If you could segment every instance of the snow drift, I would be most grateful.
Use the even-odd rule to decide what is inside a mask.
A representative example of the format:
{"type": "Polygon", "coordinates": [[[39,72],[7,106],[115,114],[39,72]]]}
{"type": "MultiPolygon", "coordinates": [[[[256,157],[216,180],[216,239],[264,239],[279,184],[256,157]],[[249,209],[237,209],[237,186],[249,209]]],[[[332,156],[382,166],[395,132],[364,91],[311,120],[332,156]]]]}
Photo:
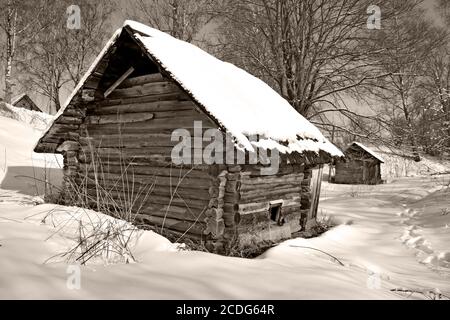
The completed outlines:
{"type": "Polygon", "coordinates": [[[45,187],[45,181],[56,186],[60,185],[60,180],[62,176],[60,169],[62,166],[62,157],[54,155],[37,154],[32,151],[35,143],[42,134],[42,130],[52,120],[52,116],[46,114],[13,107],[4,103],[0,103],[0,188],[4,189],[20,191],[26,194],[33,195],[43,194],[45,187]]]}

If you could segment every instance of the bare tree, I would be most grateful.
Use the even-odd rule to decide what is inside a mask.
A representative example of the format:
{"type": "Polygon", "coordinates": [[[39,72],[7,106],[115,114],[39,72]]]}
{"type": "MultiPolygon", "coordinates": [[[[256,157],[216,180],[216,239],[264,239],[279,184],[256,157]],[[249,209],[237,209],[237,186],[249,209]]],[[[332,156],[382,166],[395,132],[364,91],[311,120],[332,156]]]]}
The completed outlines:
{"type": "Polygon", "coordinates": [[[331,0],[227,0],[225,5],[220,8],[224,12],[222,22],[218,28],[215,50],[224,59],[241,67],[265,81],[281,94],[302,115],[337,139],[346,140],[344,136],[377,142],[389,141],[386,133],[389,127],[385,119],[379,119],[378,114],[377,103],[372,99],[374,87],[383,86],[383,81],[392,72],[381,67],[377,58],[386,49],[376,41],[383,30],[389,32],[390,25],[398,16],[412,12],[423,0],[377,0],[331,0]],[[381,9],[381,30],[369,28],[374,8],[381,9]]]}
{"type": "Polygon", "coordinates": [[[5,40],[5,48],[1,55],[4,60],[4,75],[5,101],[11,104],[14,82],[14,78],[13,73],[15,61],[17,57],[17,53],[29,46],[37,32],[43,29],[45,25],[42,18],[44,14],[46,6],[45,1],[33,1],[33,3],[15,0],[1,0],[0,5],[2,8],[0,15],[0,30],[5,40]]]}
{"type": "Polygon", "coordinates": [[[397,144],[411,147],[417,161],[421,160],[418,154],[419,140],[419,120],[422,116],[425,102],[422,95],[419,91],[424,76],[427,71],[424,62],[435,48],[440,46],[445,38],[445,33],[424,18],[424,11],[415,7],[415,10],[401,14],[388,23],[387,29],[380,31],[375,40],[375,45],[383,49],[373,57],[383,73],[389,74],[373,85],[374,90],[371,91],[381,103],[382,107],[378,116],[379,121],[383,120],[392,137],[397,144]]]}
{"type": "Polygon", "coordinates": [[[54,1],[51,7],[46,14],[46,18],[53,22],[37,35],[34,44],[25,55],[25,59],[21,64],[21,72],[26,75],[27,84],[49,99],[54,110],[58,111],[61,107],[61,92],[63,88],[71,89],[78,83],[109,34],[105,30],[112,11],[113,3],[107,1],[93,2],[86,0],[80,0],[78,4],[81,15],[81,24],[79,29],[67,28],[67,8],[71,5],[71,1],[54,1]]]}
{"type": "MultiPolygon", "coordinates": [[[[349,110],[345,105],[335,105],[345,95],[358,93],[356,89],[367,84],[372,80],[381,76],[369,57],[374,54],[373,47],[369,45],[367,22],[369,16],[366,11],[375,1],[357,0],[338,0],[334,1],[318,0],[297,1],[293,0],[228,0],[226,17],[220,29],[223,58],[239,65],[266,81],[282,94],[295,108],[298,112],[310,118],[325,113],[324,108],[334,113],[349,110]]],[[[395,16],[399,10],[405,10],[409,7],[405,4],[393,11],[391,6],[383,11],[383,21],[395,16]]]]}
{"type": "Polygon", "coordinates": [[[136,18],[151,26],[169,34],[181,40],[191,42],[203,40],[200,34],[203,28],[205,28],[221,11],[216,9],[219,5],[220,1],[216,0],[136,0],[131,7],[131,14],[136,18]]]}
{"type": "Polygon", "coordinates": [[[437,10],[441,15],[443,22],[441,33],[444,33],[444,41],[437,47],[432,50],[430,50],[423,61],[424,67],[424,72],[417,89],[416,102],[422,106],[420,110],[419,119],[417,125],[420,142],[426,152],[433,155],[443,155],[445,152],[450,153],[450,33],[448,29],[450,26],[450,3],[442,0],[437,2],[437,10]]]}

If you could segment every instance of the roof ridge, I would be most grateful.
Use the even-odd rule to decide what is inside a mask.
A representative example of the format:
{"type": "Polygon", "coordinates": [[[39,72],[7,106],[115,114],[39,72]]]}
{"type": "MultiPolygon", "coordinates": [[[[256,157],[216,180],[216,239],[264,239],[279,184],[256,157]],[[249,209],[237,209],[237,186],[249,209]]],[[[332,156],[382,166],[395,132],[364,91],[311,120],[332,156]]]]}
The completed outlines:
{"type": "Polygon", "coordinates": [[[326,152],[331,156],[339,157],[343,156],[342,152],[324,137],[320,130],[295,110],[290,104],[265,82],[242,69],[234,65],[219,59],[191,44],[177,39],[161,31],[131,20],[126,20],[121,28],[116,31],[91,65],[63,106],[55,116],[55,120],[59,118],[77,95],[97,66],[121,35],[126,30],[153,62],[159,65],[201,108],[205,112],[234,137],[237,145],[250,151],[254,151],[252,145],[247,137],[256,134],[268,137],[262,141],[265,146],[278,149],[282,153],[326,152]],[[179,60],[180,51],[184,58],[179,60]],[[190,59],[190,63],[185,63],[186,59],[190,59]]]}

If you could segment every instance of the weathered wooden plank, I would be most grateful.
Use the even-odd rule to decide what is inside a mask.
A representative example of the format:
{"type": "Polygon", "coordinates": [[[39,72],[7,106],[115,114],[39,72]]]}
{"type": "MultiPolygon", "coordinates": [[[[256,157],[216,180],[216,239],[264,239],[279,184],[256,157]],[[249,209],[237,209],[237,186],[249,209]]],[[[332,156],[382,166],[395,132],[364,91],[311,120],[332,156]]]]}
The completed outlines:
{"type": "Polygon", "coordinates": [[[77,117],[65,116],[65,115],[58,118],[58,123],[62,124],[77,125],[81,124],[82,123],[82,119],[81,117],[77,117]]]}
{"type": "MultiPolygon", "coordinates": [[[[83,145],[82,143],[83,148],[82,152],[89,154],[93,153],[96,157],[97,156],[101,159],[108,159],[108,157],[121,157],[124,159],[133,159],[140,156],[141,157],[149,156],[154,154],[163,155],[170,157],[173,149],[173,147],[169,146],[146,146],[144,141],[141,146],[137,145],[133,148],[125,148],[127,147],[119,148],[113,148],[100,146],[96,147],[92,146],[93,150],[91,152],[91,147],[88,145],[83,145]]],[[[190,159],[192,163],[198,163],[203,164],[202,149],[193,149],[192,147],[191,152],[192,156],[190,159]],[[198,162],[194,162],[195,159],[198,162]]]]}
{"type": "Polygon", "coordinates": [[[143,102],[145,103],[128,104],[109,106],[97,106],[93,105],[90,109],[91,114],[96,115],[126,113],[159,112],[175,111],[179,112],[182,111],[193,110],[195,107],[192,102],[188,101],[168,100],[170,101],[143,102]]]}
{"type": "Polygon", "coordinates": [[[298,192],[293,192],[291,193],[287,193],[263,195],[259,197],[243,198],[242,197],[238,205],[244,205],[254,203],[259,203],[279,200],[288,201],[294,200],[300,204],[301,198],[300,193],[298,192]]]}
{"type": "MultiPolygon", "coordinates": [[[[163,154],[167,154],[168,149],[172,150],[176,145],[180,143],[178,140],[174,141],[169,133],[159,133],[155,132],[153,133],[148,133],[140,135],[132,133],[133,134],[123,133],[125,134],[95,135],[83,136],[79,138],[81,145],[89,147],[89,151],[91,146],[95,148],[112,149],[122,150],[129,149],[139,149],[148,148],[147,151],[162,150],[163,154]]],[[[194,147],[193,142],[191,145],[190,151],[198,150],[196,156],[201,156],[205,153],[205,148],[211,143],[207,141],[201,141],[201,145],[200,143],[194,147]]],[[[142,152],[138,152],[137,154],[142,154],[142,152]]],[[[128,151],[123,151],[128,154],[128,151]]]]}
{"type": "Polygon", "coordinates": [[[85,108],[81,108],[69,107],[64,110],[63,116],[73,117],[78,118],[82,118],[86,115],[86,111],[85,108]]]}
{"type": "MultiPolygon", "coordinates": [[[[207,201],[201,201],[193,199],[181,199],[178,197],[174,197],[174,198],[158,196],[151,193],[147,195],[139,194],[135,191],[136,194],[116,191],[109,191],[107,195],[105,193],[101,193],[101,200],[104,205],[108,205],[109,202],[116,207],[120,207],[129,210],[134,213],[142,213],[153,214],[156,216],[165,216],[187,221],[198,221],[203,222],[206,217],[206,213],[207,201]]],[[[87,193],[94,201],[97,197],[97,190],[88,188],[87,193]]]]}
{"type": "Polygon", "coordinates": [[[58,145],[57,143],[54,143],[40,142],[36,148],[36,152],[37,151],[41,153],[53,153],[55,152],[58,145]]]}
{"type": "MultiPolygon", "coordinates": [[[[168,120],[169,119],[154,119],[150,121],[141,122],[133,123],[119,123],[97,124],[93,125],[91,124],[87,124],[87,132],[91,134],[122,134],[145,133],[143,132],[149,133],[164,130],[164,132],[173,132],[173,130],[182,128],[185,129],[194,129],[194,119],[190,117],[188,118],[182,118],[178,119],[176,118],[168,120]]],[[[215,128],[214,126],[207,124],[203,123],[203,129],[206,130],[210,128],[215,128]]]]}
{"type": "MultiPolygon", "coordinates": [[[[204,192],[198,189],[196,190],[188,188],[181,186],[176,189],[176,195],[174,188],[170,188],[166,186],[153,186],[151,192],[151,196],[162,197],[166,199],[175,198],[179,198],[183,199],[187,202],[192,200],[197,201],[209,201],[210,195],[206,192],[204,192]]],[[[110,182],[105,184],[105,181],[100,181],[100,189],[109,192],[124,192],[123,187],[118,188],[120,187],[115,183],[110,182]]],[[[82,180],[78,178],[73,181],[80,186],[82,190],[96,190],[98,187],[92,180],[86,181],[86,179],[82,180]]],[[[141,185],[138,183],[134,183],[134,188],[138,190],[146,186],[141,185]]]]}
{"type": "Polygon", "coordinates": [[[206,120],[205,116],[203,120],[199,113],[191,109],[192,110],[177,111],[155,112],[128,113],[121,113],[101,115],[91,115],[86,118],[86,124],[90,125],[101,124],[107,124],[109,123],[122,124],[140,122],[142,122],[154,119],[166,119],[167,122],[178,120],[187,120],[191,119],[193,123],[193,121],[206,120]]]}
{"type": "Polygon", "coordinates": [[[174,230],[177,231],[184,232],[188,231],[190,233],[199,235],[203,235],[205,228],[205,224],[198,222],[197,223],[175,220],[177,219],[166,218],[148,215],[142,215],[138,218],[142,219],[143,222],[155,225],[156,226],[161,227],[162,230],[158,230],[163,232],[164,229],[174,230]]]}
{"type": "Polygon", "coordinates": [[[64,137],[62,136],[45,136],[44,138],[44,142],[58,145],[64,141],[64,137]]]}
{"type": "Polygon", "coordinates": [[[169,156],[165,157],[161,155],[130,156],[130,157],[119,155],[107,155],[103,156],[94,154],[93,156],[88,150],[83,150],[79,156],[80,163],[88,165],[92,164],[92,157],[94,158],[94,162],[101,164],[104,166],[112,165],[110,166],[124,166],[145,167],[164,168],[168,168],[172,167],[174,170],[185,169],[191,169],[196,170],[209,171],[211,166],[204,164],[192,164],[188,165],[186,164],[176,165],[171,162],[171,157],[169,156]]]}
{"type": "Polygon", "coordinates": [[[154,119],[155,115],[152,113],[147,112],[145,113],[130,113],[110,115],[90,116],[86,117],[85,123],[89,125],[102,124],[115,124],[119,123],[121,124],[134,123],[146,121],[154,119]]]}
{"type": "MultiPolygon", "coordinates": [[[[179,168],[167,168],[144,166],[136,166],[124,164],[120,165],[114,165],[107,163],[103,165],[97,164],[95,167],[98,173],[101,170],[112,173],[120,174],[125,171],[131,174],[152,176],[181,177],[185,176],[190,177],[195,177],[200,178],[211,179],[208,174],[208,172],[203,169],[199,169],[179,168]]],[[[84,165],[80,167],[80,171],[83,173],[87,171],[94,171],[94,166],[84,166],[84,165]]]]}
{"type": "Polygon", "coordinates": [[[100,171],[96,173],[90,171],[88,172],[84,172],[80,170],[83,178],[90,182],[95,182],[96,177],[98,182],[106,186],[113,186],[119,188],[131,188],[136,185],[137,186],[148,187],[153,186],[154,188],[158,187],[162,187],[175,192],[179,187],[186,189],[193,190],[204,190],[205,195],[209,187],[207,182],[203,182],[202,186],[196,186],[195,181],[184,179],[186,180],[181,181],[177,178],[154,176],[139,176],[131,173],[115,174],[100,171]]]}
{"type": "Polygon", "coordinates": [[[91,74],[85,82],[83,86],[86,88],[91,89],[97,89],[99,83],[101,79],[101,77],[98,73],[96,74],[91,74]]]}
{"type": "Polygon", "coordinates": [[[241,185],[240,190],[242,194],[249,191],[260,190],[263,192],[279,188],[295,188],[300,186],[300,182],[289,182],[277,181],[279,182],[275,182],[268,184],[259,184],[245,185],[241,185]]]}
{"type": "Polygon", "coordinates": [[[155,73],[157,74],[151,74],[137,77],[129,78],[123,81],[118,87],[118,89],[128,88],[145,84],[150,83],[166,81],[169,79],[165,79],[163,75],[159,73],[155,73]]]}
{"type": "Polygon", "coordinates": [[[173,204],[171,206],[165,205],[150,205],[143,208],[140,213],[163,218],[165,217],[182,221],[198,223],[203,223],[206,218],[205,210],[198,208],[194,208],[178,207],[173,204]]]}
{"type": "MultiPolygon", "coordinates": [[[[86,163],[88,164],[95,160],[95,162],[99,162],[105,164],[110,163],[112,164],[117,163],[122,164],[124,163],[136,165],[144,165],[161,166],[163,167],[172,165],[176,166],[171,163],[172,160],[170,155],[151,154],[149,155],[137,155],[129,156],[121,154],[108,154],[104,155],[95,153],[95,149],[91,151],[88,146],[87,149],[81,150],[79,157],[79,159],[82,163],[86,163]]],[[[194,165],[183,165],[187,167],[191,167],[194,165]]],[[[200,167],[203,165],[195,165],[200,167]]]]}
{"type": "Polygon", "coordinates": [[[57,122],[56,121],[50,129],[49,128],[49,133],[58,133],[68,131],[74,131],[78,130],[79,126],[75,124],[61,124],[57,122]]]}
{"type": "Polygon", "coordinates": [[[98,135],[86,137],[80,137],[80,141],[82,145],[97,147],[112,148],[117,147],[138,148],[142,147],[159,146],[164,146],[171,147],[175,146],[179,142],[171,141],[171,135],[162,133],[155,133],[151,134],[132,134],[98,135]]]}
{"type": "Polygon", "coordinates": [[[264,184],[267,183],[267,184],[281,182],[295,182],[303,180],[304,175],[301,173],[294,173],[296,174],[276,175],[267,176],[255,177],[250,178],[248,177],[243,175],[241,179],[241,183],[244,185],[264,184]]]}
{"type": "Polygon", "coordinates": [[[173,83],[169,82],[159,82],[155,83],[149,83],[141,85],[128,88],[121,89],[117,89],[111,93],[109,97],[112,99],[123,98],[129,98],[140,97],[150,95],[159,95],[164,94],[177,93],[181,92],[179,88],[173,83]]]}
{"type": "Polygon", "coordinates": [[[99,185],[96,184],[94,178],[76,177],[74,181],[82,190],[87,189],[94,189],[99,188],[105,191],[111,191],[124,192],[124,188],[133,188],[136,190],[142,190],[151,186],[151,195],[161,196],[170,198],[179,196],[183,199],[193,199],[209,201],[211,197],[208,189],[194,189],[189,186],[179,185],[178,187],[165,185],[152,185],[141,183],[138,181],[130,181],[127,183],[123,184],[122,181],[103,180],[100,175],[99,185]]]}
{"type": "MultiPolygon", "coordinates": [[[[145,224],[149,226],[155,226],[159,227],[159,231],[157,228],[155,231],[162,232],[165,230],[174,230],[182,232],[188,232],[191,234],[203,235],[203,232],[206,226],[203,221],[186,220],[173,215],[176,213],[168,213],[162,212],[162,213],[157,210],[154,211],[159,215],[152,213],[147,213],[141,212],[137,213],[123,212],[123,219],[126,219],[135,224],[138,224],[141,228],[145,224]]],[[[91,208],[97,208],[97,201],[94,199],[89,199],[83,203],[86,204],[91,208]]],[[[106,206],[109,204],[103,204],[106,206]]]]}
{"type": "Polygon", "coordinates": [[[241,199],[249,199],[262,197],[266,196],[279,195],[294,193],[296,193],[300,194],[302,189],[300,185],[286,185],[278,188],[262,189],[257,188],[245,190],[244,192],[242,189],[240,193],[241,199]]]}
{"type": "Polygon", "coordinates": [[[182,178],[176,177],[154,176],[139,175],[131,173],[117,174],[105,172],[97,173],[89,171],[87,174],[88,178],[94,179],[96,173],[98,178],[102,181],[116,182],[121,184],[127,182],[130,184],[137,183],[145,185],[166,186],[170,186],[175,190],[177,186],[181,186],[185,188],[205,190],[208,190],[211,186],[211,179],[200,178],[194,177],[186,177],[182,178]]]}
{"type": "Polygon", "coordinates": [[[113,99],[111,98],[96,102],[95,105],[100,106],[112,106],[132,104],[143,103],[155,102],[160,101],[171,101],[175,100],[182,101],[191,101],[191,98],[186,94],[182,92],[174,92],[176,93],[158,94],[144,96],[128,98],[117,98],[113,99]]]}
{"type": "Polygon", "coordinates": [[[122,75],[105,91],[104,96],[106,98],[123,82],[126,78],[134,72],[134,67],[131,67],[122,75]]]}
{"type": "Polygon", "coordinates": [[[323,172],[323,165],[320,165],[318,169],[314,170],[313,171],[312,177],[311,196],[312,200],[310,214],[309,212],[308,219],[314,219],[317,217],[317,213],[320,194],[321,188],[321,184],[323,172]]]}

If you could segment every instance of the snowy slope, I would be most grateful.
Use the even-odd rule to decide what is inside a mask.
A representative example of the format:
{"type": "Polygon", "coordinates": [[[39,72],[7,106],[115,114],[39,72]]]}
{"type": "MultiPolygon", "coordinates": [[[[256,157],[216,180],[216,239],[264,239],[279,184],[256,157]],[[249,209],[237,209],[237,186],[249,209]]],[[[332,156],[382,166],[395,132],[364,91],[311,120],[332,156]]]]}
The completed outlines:
{"type": "Polygon", "coordinates": [[[370,146],[371,149],[374,150],[377,155],[381,155],[384,162],[381,166],[381,174],[383,179],[388,180],[401,177],[415,177],[419,176],[450,172],[450,161],[441,159],[423,154],[421,154],[421,162],[416,162],[410,158],[403,157],[400,155],[411,155],[411,151],[398,149],[398,150],[383,146],[370,146]]]}
{"type": "MultiPolygon", "coordinates": [[[[59,235],[52,226],[39,224],[43,216],[55,207],[48,205],[34,207],[6,206],[0,225],[0,243],[2,247],[0,254],[0,284],[0,298],[113,298],[199,299],[236,298],[246,299],[253,298],[335,298],[338,291],[340,298],[397,298],[386,290],[367,290],[366,284],[367,274],[361,270],[353,270],[349,267],[341,267],[327,257],[283,246],[269,254],[275,257],[250,260],[224,257],[200,252],[174,251],[172,246],[163,238],[151,232],[146,232],[134,251],[139,263],[106,266],[94,265],[82,268],[81,290],[70,290],[66,287],[67,275],[67,265],[61,262],[43,263],[50,257],[67,249],[71,241],[59,235]],[[328,289],[323,291],[325,283],[328,289]]],[[[76,209],[61,208],[57,214],[61,215],[73,213],[76,209]]],[[[310,245],[316,245],[313,241],[310,245]]]]}
{"type": "MultiPolygon", "coordinates": [[[[66,228],[60,231],[65,222],[80,214],[81,209],[46,205],[33,206],[12,204],[0,205],[0,271],[0,298],[47,298],[170,299],[317,299],[403,299],[408,296],[414,299],[424,299],[424,294],[407,295],[390,291],[398,289],[450,294],[449,269],[441,262],[440,266],[425,262],[419,248],[408,245],[404,240],[404,231],[417,223],[408,216],[413,212],[428,222],[427,213],[414,208],[423,205],[417,201],[433,195],[436,190],[443,190],[441,182],[428,177],[401,179],[388,185],[368,186],[356,195],[351,191],[352,186],[333,185],[325,184],[320,212],[340,224],[320,237],[312,239],[293,239],[276,246],[255,260],[230,258],[200,252],[178,251],[177,247],[153,232],[141,231],[133,250],[138,263],[112,265],[92,264],[81,268],[81,290],[71,290],[66,286],[68,265],[63,259],[52,259],[45,263],[49,258],[65,251],[72,246],[77,235],[66,228]],[[328,254],[337,258],[343,266],[333,259],[328,254]]],[[[426,230],[422,221],[417,228],[437,256],[444,256],[448,240],[448,232],[443,229],[450,222],[448,216],[443,221],[432,219],[433,226],[426,230]]],[[[440,197],[438,201],[445,207],[445,198],[440,197]]],[[[89,211],[83,214],[99,215],[89,211]]]]}
{"type": "Polygon", "coordinates": [[[321,220],[326,217],[338,225],[320,237],[311,239],[292,239],[275,247],[256,259],[229,258],[202,252],[182,251],[179,246],[150,231],[138,231],[132,243],[132,250],[137,262],[129,264],[120,263],[105,265],[99,260],[81,268],[81,286],[79,290],[67,286],[73,261],[69,262],[60,255],[76,245],[80,221],[113,220],[101,214],[77,208],[38,203],[32,186],[24,187],[24,181],[10,173],[23,174],[30,167],[56,165],[53,155],[49,157],[35,155],[31,151],[40,131],[23,122],[0,116],[0,169],[0,206],[0,298],[27,299],[85,298],[132,299],[330,299],[421,299],[439,292],[450,296],[449,234],[450,216],[449,188],[450,176],[407,178],[395,180],[391,183],[375,186],[335,185],[324,183],[319,211],[321,220]],[[411,295],[390,291],[394,289],[403,289],[424,292],[411,295]]]}
{"type": "Polygon", "coordinates": [[[408,218],[403,222],[406,224],[405,228],[404,239],[405,243],[418,250],[418,256],[424,264],[429,264],[442,272],[449,272],[450,268],[450,189],[443,189],[435,192],[412,204],[410,209],[406,211],[405,216],[408,218]]]}
{"type": "Polygon", "coordinates": [[[52,115],[46,113],[29,110],[22,108],[18,108],[8,104],[0,103],[0,116],[1,116],[17,120],[24,123],[28,124],[34,128],[43,131],[53,119],[52,115]]]}
{"type": "Polygon", "coordinates": [[[62,164],[62,160],[60,156],[40,154],[32,153],[33,147],[37,140],[42,134],[42,130],[51,119],[51,116],[6,105],[7,108],[2,108],[0,112],[0,188],[5,189],[20,190],[26,193],[38,193],[43,190],[38,182],[32,178],[44,179],[48,178],[53,182],[58,185],[59,173],[62,164]],[[26,176],[19,179],[14,178],[19,175],[26,176]],[[53,177],[48,177],[53,174],[53,177]]]}
{"type": "Polygon", "coordinates": [[[346,224],[344,231],[334,239],[333,250],[337,255],[346,255],[351,257],[352,263],[356,266],[377,272],[382,278],[389,279],[399,287],[411,289],[437,289],[450,295],[450,266],[446,261],[450,251],[450,215],[441,215],[442,209],[450,208],[450,175],[445,176],[404,178],[394,180],[389,184],[372,186],[354,185],[339,185],[324,183],[320,208],[322,214],[330,216],[336,223],[346,224]],[[430,257],[439,257],[433,261],[426,261],[430,257]]]}

